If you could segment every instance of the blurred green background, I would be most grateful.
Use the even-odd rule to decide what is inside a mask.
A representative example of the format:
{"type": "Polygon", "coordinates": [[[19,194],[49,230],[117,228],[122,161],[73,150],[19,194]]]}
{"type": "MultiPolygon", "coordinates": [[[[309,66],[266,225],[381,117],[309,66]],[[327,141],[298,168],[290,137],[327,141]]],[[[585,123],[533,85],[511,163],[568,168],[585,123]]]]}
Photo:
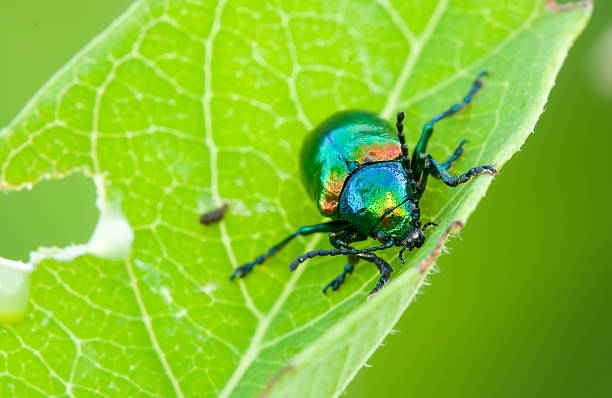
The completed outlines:
{"type": "MultiPolygon", "coordinates": [[[[347,389],[348,398],[379,396],[394,397],[416,396],[437,397],[545,397],[578,396],[599,397],[612,395],[612,223],[611,208],[612,184],[608,178],[612,144],[612,2],[597,1],[592,21],[577,42],[561,72],[541,120],[523,148],[502,170],[459,238],[451,242],[452,253],[438,261],[442,272],[431,277],[432,286],[426,287],[395,328],[400,331],[389,337],[347,389]]],[[[130,0],[83,1],[1,0],[0,5],[0,127],[7,124],[41,85],[129,5],[130,0]]],[[[23,259],[38,245],[81,243],[89,239],[97,218],[94,187],[85,178],[77,176],[58,182],[40,184],[33,191],[0,195],[0,256],[23,259]]]]}

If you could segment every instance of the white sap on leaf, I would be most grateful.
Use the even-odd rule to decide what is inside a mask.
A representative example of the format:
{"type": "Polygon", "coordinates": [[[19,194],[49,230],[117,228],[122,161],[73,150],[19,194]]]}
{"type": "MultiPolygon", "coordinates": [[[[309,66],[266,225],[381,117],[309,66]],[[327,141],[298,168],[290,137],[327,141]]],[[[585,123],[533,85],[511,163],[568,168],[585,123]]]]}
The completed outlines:
{"type": "Polygon", "coordinates": [[[125,260],[129,255],[131,249],[134,237],[133,231],[127,219],[121,210],[119,200],[115,203],[105,203],[105,207],[100,209],[100,217],[97,224],[91,239],[87,244],[87,252],[98,257],[111,260],[125,260]]]}
{"type": "Polygon", "coordinates": [[[97,200],[96,204],[100,212],[100,217],[90,240],[87,244],[87,252],[98,257],[110,260],[123,260],[127,259],[131,251],[134,235],[133,231],[128,221],[121,208],[121,199],[120,195],[107,196],[103,177],[99,175],[93,177],[97,192],[97,200]]]}
{"type": "Polygon", "coordinates": [[[0,258],[0,323],[13,323],[22,319],[26,312],[29,297],[30,281],[30,270],[28,265],[20,262],[0,258]]]}

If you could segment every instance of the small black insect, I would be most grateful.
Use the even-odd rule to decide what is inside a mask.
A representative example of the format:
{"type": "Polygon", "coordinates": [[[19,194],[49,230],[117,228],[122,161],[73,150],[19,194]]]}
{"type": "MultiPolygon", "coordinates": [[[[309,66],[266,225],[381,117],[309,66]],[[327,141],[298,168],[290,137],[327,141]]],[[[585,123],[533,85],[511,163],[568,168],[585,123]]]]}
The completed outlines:
{"type": "Polygon", "coordinates": [[[202,214],[200,218],[200,224],[207,225],[221,221],[223,219],[224,215],[228,208],[228,204],[224,204],[216,209],[206,213],[202,214]]]}

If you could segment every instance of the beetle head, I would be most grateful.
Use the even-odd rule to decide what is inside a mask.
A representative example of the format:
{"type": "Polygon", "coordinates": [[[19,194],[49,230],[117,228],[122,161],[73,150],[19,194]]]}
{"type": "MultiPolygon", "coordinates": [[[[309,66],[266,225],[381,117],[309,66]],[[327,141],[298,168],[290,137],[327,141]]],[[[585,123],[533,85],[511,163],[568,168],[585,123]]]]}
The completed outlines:
{"type": "Polygon", "coordinates": [[[399,243],[404,248],[410,250],[414,248],[420,248],[423,244],[425,240],[425,236],[422,229],[420,227],[420,221],[417,226],[414,227],[408,236],[406,236],[404,240],[399,243]]]}

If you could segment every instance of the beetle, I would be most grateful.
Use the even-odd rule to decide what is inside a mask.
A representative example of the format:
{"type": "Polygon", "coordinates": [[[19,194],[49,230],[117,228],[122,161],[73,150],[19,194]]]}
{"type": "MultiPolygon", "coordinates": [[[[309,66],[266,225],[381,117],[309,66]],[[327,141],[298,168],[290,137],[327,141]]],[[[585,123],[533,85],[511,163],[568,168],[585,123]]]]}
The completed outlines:
{"type": "Polygon", "coordinates": [[[321,214],[333,221],[307,226],[303,226],[254,260],[235,269],[230,278],[246,276],[252,269],[274,255],[296,237],[326,232],[334,249],[310,251],[297,257],[290,265],[290,271],[294,271],[303,262],[313,257],[347,255],[348,261],[341,274],[323,288],[323,294],[330,288],[335,291],[343,284],[347,275],[352,273],[359,259],[374,263],[382,276],[368,296],[373,295],[388,283],[393,270],[389,264],[373,253],[396,246],[402,247],[397,256],[403,265],[403,251],[420,248],[425,240],[424,231],[430,226],[437,226],[435,222],[420,223],[419,201],[424,193],[429,176],[441,179],[447,186],[454,187],[482,174],[497,174],[496,167],[489,165],[474,167],[459,176],[451,175],[448,171],[453,163],[462,155],[466,140],[462,140],[449,158],[441,164],[426,152],[428,142],[434,130],[435,123],[459,112],[472,102],[473,97],[483,86],[482,78],[488,73],[484,71],[478,75],[466,96],[445,111],[435,116],[424,125],[420,138],[410,157],[403,130],[404,112],[397,112],[396,132],[385,119],[372,112],[355,110],[343,111],[333,115],[319,125],[305,138],[300,157],[304,185],[311,198],[315,201],[321,214]],[[369,238],[378,240],[380,245],[363,249],[354,249],[351,244],[369,238]]]}

